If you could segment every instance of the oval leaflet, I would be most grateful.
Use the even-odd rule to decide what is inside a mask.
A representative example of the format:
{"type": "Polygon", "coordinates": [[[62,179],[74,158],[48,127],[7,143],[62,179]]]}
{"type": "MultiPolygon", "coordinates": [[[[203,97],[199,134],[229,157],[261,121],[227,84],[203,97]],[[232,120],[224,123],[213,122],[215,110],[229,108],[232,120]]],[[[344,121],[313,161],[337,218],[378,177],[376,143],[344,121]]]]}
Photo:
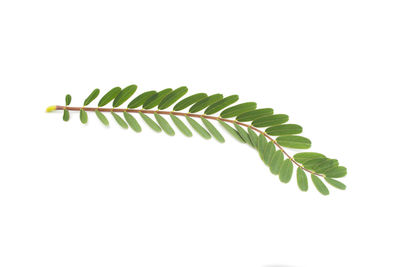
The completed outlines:
{"type": "Polygon", "coordinates": [[[279,136],[276,140],[278,144],[285,147],[299,149],[307,149],[311,147],[311,141],[307,138],[300,136],[279,136]]]}

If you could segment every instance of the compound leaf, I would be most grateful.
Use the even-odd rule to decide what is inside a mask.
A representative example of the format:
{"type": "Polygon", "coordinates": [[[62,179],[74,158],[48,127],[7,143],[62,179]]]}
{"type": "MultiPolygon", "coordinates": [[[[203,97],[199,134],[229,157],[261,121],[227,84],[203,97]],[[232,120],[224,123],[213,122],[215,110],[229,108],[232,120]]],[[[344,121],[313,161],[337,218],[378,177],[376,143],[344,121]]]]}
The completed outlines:
{"type": "Polygon", "coordinates": [[[68,121],[70,117],[70,110],[75,110],[80,112],[79,116],[82,123],[87,123],[88,117],[87,111],[94,111],[96,115],[103,124],[108,126],[109,122],[103,112],[110,112],[119,125],[125,129],[130,128],[139,133],[142,129],[132,112],[138,112],[146,124],[152,129],[157,132],[165,131],[168,135],[175,135],[175,131],[165,116],[169,115],[173,122],[182,134],[189,137],[193,135],[192,131],[178,116],[184,116],[192,128],[201,136],[206,139],[213,137],[219,142],[225,142],[224,138],[210,120],[217,120],[225,130],[241,143],[247,143],[257,150],[262,160],[270,169],[271,173],[279,176],[280,181],[287,183],[292,179],[294,164],[299,165],[297,169],[297,183],[300,191],[307,191],[309,186],[306,171],[312,173],[311,178],[312,182],[321,194],[328,195],[329,191],[325,184],[325,182],[339,189],[346,189],[345,185],[335,179],[343,177],[347,174],[347,169],[339,164],[338,160],[329,158],[320,153],[312,152],[303,152],[295,154],[292,158],[284,151],[283,147],[298,149],[307,149],[311,147],[311,141],[307,138],[299,135],[302,131],[302,126],[295,124],[286,124],[289,120],[289,116],[285,114],[275,114],[272,108],[258,108],[256,102],[249,102],[233,105],[239,100],[239,95],[231,95],[224,98],[222,94],[214,94],[209,96],[204,93],[198,93],[181,99],[189,90],[184,86],[174,90],[168,88],[158,92],[153,90],[145,92],[136,97],[128,104],[127,109],[116,109],[128,100],[137,90],[137,85],[130,85],[123,89],[116,87],[108,91],[98,102],[99,109],[85,107],[91,103],[99,96],[100,90],[95,88],[85,100],[84,107],[66,107],[71,103],[71,97],[68,93],[65,97],[65,107],[52,105],[46,109],[47,113],[57,110],[63,110],[63,120],[68,121]],[[106,105],[112,101],[113,109],[99,108],[106,105]],[[189,113],[173,112],[189,108],[189,113]],[[161,111],[173,106],[173,111],[161,111]],[[204,111],[204,115],[189,114],[204,111]],[[258,127],[266,127],[265,132],[257,133],[262,131],[258,127]],[[148,116],[145,114],[154,114],[154,120],[148,116]],[[202,120],[202,126],[194,117],[202,120]],[[119,111],[124,111],[122,116],[117,115],[119,111]],[[131,110],[141,106],[142,110],[131,110]],[[219,117],[215,116],[216,112],[220,112],[219,117]],[[156,108],[159,110],[143,110],[156,108]],[[243,123],[248,121],[251,125],[243,123]],[[275,141],[271,136],[276,136],[275,141]]]}

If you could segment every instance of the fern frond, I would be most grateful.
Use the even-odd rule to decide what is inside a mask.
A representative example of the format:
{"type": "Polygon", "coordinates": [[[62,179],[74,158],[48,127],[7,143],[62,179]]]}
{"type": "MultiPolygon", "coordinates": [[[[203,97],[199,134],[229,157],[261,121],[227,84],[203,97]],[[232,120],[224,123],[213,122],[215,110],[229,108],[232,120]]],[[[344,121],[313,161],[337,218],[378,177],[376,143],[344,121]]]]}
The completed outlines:
{"type": "Polygon", "coordinates": [[[274,175],[278,175],[281,183],[289,183],[296,168],[297,185],[301,191],[308,191],[308,179],[306,173],[311,174],[311,180],[317,190],[323,195],[329,195],[329,190],[323,181],[331,186],[343,190],[347,187],[336,179],[344,177],[347,173],[347,169],[339,164],[338,160],[329,158],[320,153],[312,152],[300,152],[291,157],[283,148],[306,149],[311,148],[311,140],[298,134],[302,133],[303,129],[299,124],[287,123],[290,117],[285,114],[274,114],[273,108],[258,108],[256,102],[247,102],[234,105],[239,99],[239,95],[232,95],[224,98],[222,94],[215,94],[197,93],[180,100],[188,91],[187,87],[180,87],[174,90],[170,88],[159,91],[147,91],[137,96],[124,108],[118,108],[132,97],[137,89],[137,85],[129,85],[123,89],[116,87],[104,94],[98,103],[98,107],[86,107],[95,100],[100,93],[99,89],[94,89],[84,101],[82,107],[69,107],[72,99],[70,95],[65,96],[65,106],[50,106],[46,111],[63,110],[63,121],[68,121],[70,117],[69,111],[79,111],[81,123],[86,124],[88,120],[88,112],[94,112],[96,116],[106,127],[110,124],[104,113],[110,113],[120,127],[124,129],[130,128],[137,133],[142,131],[140,124],[133,114],[138,114],[147,125],[156,132],[164,132],[171,136],[175,135],[174,129],[165,116],[169,116],[179,132],[188,137],[194,136],[189,128],[179,117],[185,117],[188,124],[196,132],[205,139],[215,138],[220,144],[225,142],[224,137],[211,121],[218,121],[222,127],[226,131],[241,143],[245,143],[257,150],[261,159],[274,175]],[[112,101],[112,108],[105,108],[105,106],[112,101]],[[175,104],[171,111],[164,110],[175,104]],[[180,112],[188,107],[188,112],[180,112]],[[219,112],[219,116],[211,116],[219,112]],[[153,115],[155,120],[148,116],[153,115]],[[201,121],[204,127],[197,121],[201,121]],[[122,113],[123,117],[117,114],[122,113]],[[202,114],[198,113],[204,110],[202,114]]]}

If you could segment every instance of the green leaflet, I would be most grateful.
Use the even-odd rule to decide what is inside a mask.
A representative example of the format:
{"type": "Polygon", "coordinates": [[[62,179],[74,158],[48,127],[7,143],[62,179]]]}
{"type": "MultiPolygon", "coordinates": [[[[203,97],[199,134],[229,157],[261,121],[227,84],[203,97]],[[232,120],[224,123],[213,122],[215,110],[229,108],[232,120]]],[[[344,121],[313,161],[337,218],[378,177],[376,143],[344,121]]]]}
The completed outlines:
{"type": "Polygon", "coordinates": [[[124,103],[126,101],[134,94],[137,89],[137,86],[135,85],[132,85],[128,86],[119,92],[119,93],[115,98],[113,102],[113,108],[118,107],[124,103]]]}
{"type": "Polygon", "coordinates": [[[172,114],[170,114],[170,116],[172,120],[177,127],[185,136],[190,137],[192,136],[192,132],[190,130],[179,118],[172,114]]]}
{"type": "Polygon", "coordinates": [[[325,184],[321,181],[322,180],[315,175],[313,174],[312,173],[311,178],[313,183],[317,190],[323,195],[329,195],[329,191],[325,184]]]}
{"type": "Polygon", "coordinates": [[[297,169],[297,182],[298,186],[301,191],[306,192],[308,189],[308,180],[306,175],[304,171],[299,167],[297,169]]]}
{"type": "Polygon", "coordinates": [[[284,147],[290,148],[301,149],[307,149],[311,147],[311,141],[307,138],[300,136],[281,136],[276,139],[277,143],[284,147]]]}
{"type": "Polygon", "coordinates": [[[226,109],[225,110],[221,112],[220,117],[225,118],[235,117],[238,116],[243,113],[256,109],[257,105],[255,102],[247,102],[245,103],[239,104],[226,109]]]}
{"type": "Polygon", "coordinates": [[[67,94],[65,98],[65,100],[66,106],[70,105],[72,99],[71,95],[67,94]]]}
{"type": "Polygon", "coordinates": [[[88,116],[86,111],[82,109],[80,109],[80,121],[84,124],[86,124],[88,120],[88,116]]]}
{"type": "Polygon", "coordinates": [[[302,127],[296,124],[283,124],[285,125],[273,126],[268,128],[264,131],[268,134],[274,136],[286,135],[299,134],[302,132],[302,127]]]}
{"type": "Polygon", "coordinates": [[[242,122],[253,121],[259,118],[269,116],[273,114],[273,109],[269,108],[265,108],[261,109],[258,109],[250,111],[243,113],[238,116],[237,116],[236,120],[242,122]]]}
{"type": "Polygon", "coordinates": [[[293,165],[290,159],[286,159],[283,163],[279,172],[279,177],[280,181],[284,183],[288,183],[291,179],[293,172],[293,165]]]}
{"type": "Polygon", "coordinates": [[[314,167],[313,169],[317,172],[320,173],[324,173],[329,170],[335,168],[333,167],[337,167],[339,164],[338,160],[334,159],[326,159],[326,160],[315,166],[314,167]]]}
{"type": "Polygon", "coordinates": [[[115,87],[106,93],[100,100],[98,104],[98,107],[102,107],[106,105],[110,102],[120,93],[121,89],[120,87],[115,87]]]}
{"type": "Polygon", "coordinates": [[[326,158],[323,154],[312,152],[302,152],[294,155],[294,159],[298,162],[303,164],[308,161],[312,159],[322,158],[326,158]]]}
{"type": "Polygon", "coordinates": [[[248,144],[251,146],[252,146],[252,143],[248,134],[244,129],[237,124],[235,122],[234,126],[242,139],[248,144]]]}
{"type": "Polygon", "coordinates": [[[204,113],[207,115],[210,115],[215,113],[238,101],[239,97],[238,95],[231,95],[220,100],[211,105],[206,109],[204,113]]]}
{"type": "Polygon", "coordinates": [[[170,106],[178,100],[184,95],[188,92],[188,88],[184,86],[185,87],[180,87],[176,89],[165,97],[162,100],[158,106],[158,109],[161,110],[168,108],[170,106]]]}
{"type": "Polygon", "coordinates": [[[225,140],[221,133],[219,132],[213,124],[206,119],[202,117],[201,119],[206,128],[210,133],[218,142],[223,143],[225,142],[225,140]]]}
{"type": "Polygon", "coordinates": [[[218,120],[218,121],[228,133],[229,133],[238,141],[242,143],[245,143],[245,141],[244,141],[236,130],[226,123],[224,121],[218,120]]]}
{"type": "Polygon", "coordinates": [[[276,150],[275,146],[273,142],[268,142],[265,147],[263,159],[264,163],[268,166],[272,165],[271,164],[272,159],[274,154],[276,150]]]}
{"type": "Polygon", "coordinates": [[[314,158],[316,159],[312,159],[307,161],[302,165],[306,168],[310,170],[316,171],[315,170],[315,168],[322,163],[327,160],[329,159],[325,158],[314,158]]]}
{"type": "Polygon", "coordinates": [[[124,112],[123,114],[126,121],[130,127],[130,128],[136,132],[141,132],[141,127],[136,119],[132,115],[127,112],[124,112]]]}
{"type": "Polygon", "coordinates": [[[97,110],[96,109],[95,113],[97,117],[105,126],[109,126],[109,122],[105,115],[99,111],[97,110]]]}
{"type": "Polygon", "coordinates": [[[190,107],[189,112],[192,113],[196,113],[211,105],[220,100],[224,97],[223,96],[222,94],[216,94],[209,96],[200,100],[190,107]]]}
{"type": "Polygon", "coordinates": [[[163,129],[166,134],[170,136],[174,136],[175,134],[174,130],[173,129],[166,119],[157,113],[154,114],[156,120],[161,128],[163,129]]]}
{"type": "Polygon", "coordinates": [[[266,127],[279,125],[285,123],[289,120],[289,116],[284,114],[277,114],[273,115],[264,117],[259,117],[261,118],[255,119],[252,123],[252,125],[255,127],[266,127]]]}
{"type": "Polygon", "coordinates": [[[332,186],[339,189],[344,190],[346,189],[346,185],[334,179],[325,177],[326,182],[327,182],[332,186]]]}
{"type": "Polygon", "coordinates": [[[152,129],[157,132],[161,132],[162,130],[157,123],[152,120],[152,119],[145,114],[141,112],[139,112],[140,115],[147,125],[152,129]]]}
{"type": "Polygon", "coordinates": [[[333,168],[326,172],[325,174],[327,178],[341,178],[347,175],[347,170],[346,168],[342,166],[338,166],[338,167],[333,168]]]}
{"type": "Polygon", "coordinates": [[[210,139],[211,137],[210,133],[205,129],[196,121],[190,117],[189,116],[185,116],[188,122],[195,131],[201,136],[206,139],[210,139]]]}
{"type": "Polygon", "coordinates": [[[176,104],[173,109],[174,111],[178,111],[182,110],[199,101],[207,97],[207,94],[203,93],[199,93],[195,94],[185,98],[176,104]]]}
{"type": "Polygon", "coordinates": [[[64,121],[68,121],[70,117],[69,111],[65,109],[64,108],[63,115],[63,119],[64,121]]]}
{"type": "Polygon", "coordinates": [[[153,90],[154,91],[148,91],[141,94],[135,98],[128,104],[128,108],[136,108],[142,106],[145,102],[149,98],[157,93],[157,92],[153,90]]]}
{"type": "Polygon", "coordinates": [[[273,155],[270,166],[270,170],[272,174],[278,175],[280,171],[280,169],[284,160],[284,158],[283,154],[281,150],[277,150],[273,155]]]}
{"type": "Polygon", "coordinates": [[[171,88],[167,88],[155,94],[150,97],[144,102],[143,107],[145,109],[151,109],[159,105],[160,103],[163,99],[165,97],[172,92],[172,90],[171,88]]]}
{"type": "Polygon", "coordinates": [[[87,106],[88,105],[99,95],[100,91],[99,89],[94,89],[90,95],[86,98],[84,102],[84,106],[87,106]]]}
{"type": "Polygon", "coordinates": [[[118,124],[124,129],[128,129],[128,125],[127,124],[119,115],[114,112],[111,112],[112,115],[118,124]]]}
{"type": "Polygon", "coordinates": [[[265,148],[267,144],[267,141],[264,135],[263,134],[259,134],[258,136],[257,145],[257,149],[259,153],[260,158],[264,161],[264,154],[265,148]]]}
{"type": "Polygon", "coordinates": [[[251,141],[252,146],[257,149],[258,143],[258,137],[256,133],[249,127],[247,127],[248,134],[251,141]]]}

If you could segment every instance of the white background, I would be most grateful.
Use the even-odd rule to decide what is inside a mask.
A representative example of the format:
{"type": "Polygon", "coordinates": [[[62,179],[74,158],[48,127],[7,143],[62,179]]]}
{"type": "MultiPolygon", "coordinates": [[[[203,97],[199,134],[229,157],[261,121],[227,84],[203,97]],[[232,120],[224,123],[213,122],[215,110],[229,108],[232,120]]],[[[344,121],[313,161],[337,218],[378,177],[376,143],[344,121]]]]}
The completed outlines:
{"type": "Polygon", "coordinates": [[[399,266],[399,218],[398,129],[398,99],[400,64],[400,8],[397,1],[86,1],[0,1],[1,162],[0,167],[0,266],[242,266],[267,267],[399,266]],[[227,142],[222,145],[213,140],[207,141],[198,136],[188,139],[177,132],[175,137],[154,133],[141,122],[144,131],[139,134],[119,128],[113,120],[108,130],[90,113],[88,126],[81,125],[75,112],[68,123],[62,122],[62,112],[44,113],[45,107],[55,104],[63,105],[65,93],[72,94],[72,105],[80,106],[92,89],[100,87],[103,93],[115,86],[126,86],[133,83],[139,86],[138,92],[188,86],[191,92],[239,94],[242,101],[257,101],[260,107],[273,107],[276,113],[289,113],[292,122],[304,126],[304,134],[313,141],[313,150],[337,159],[348,168],[348,176],[342,180],[349,188],[345,191],[332,189],[329,197],[323,197],[312,187],[308,193],[299,192],[294,179],[286,186],[263,165],[255,151],[225,135],[227,142]]]}

